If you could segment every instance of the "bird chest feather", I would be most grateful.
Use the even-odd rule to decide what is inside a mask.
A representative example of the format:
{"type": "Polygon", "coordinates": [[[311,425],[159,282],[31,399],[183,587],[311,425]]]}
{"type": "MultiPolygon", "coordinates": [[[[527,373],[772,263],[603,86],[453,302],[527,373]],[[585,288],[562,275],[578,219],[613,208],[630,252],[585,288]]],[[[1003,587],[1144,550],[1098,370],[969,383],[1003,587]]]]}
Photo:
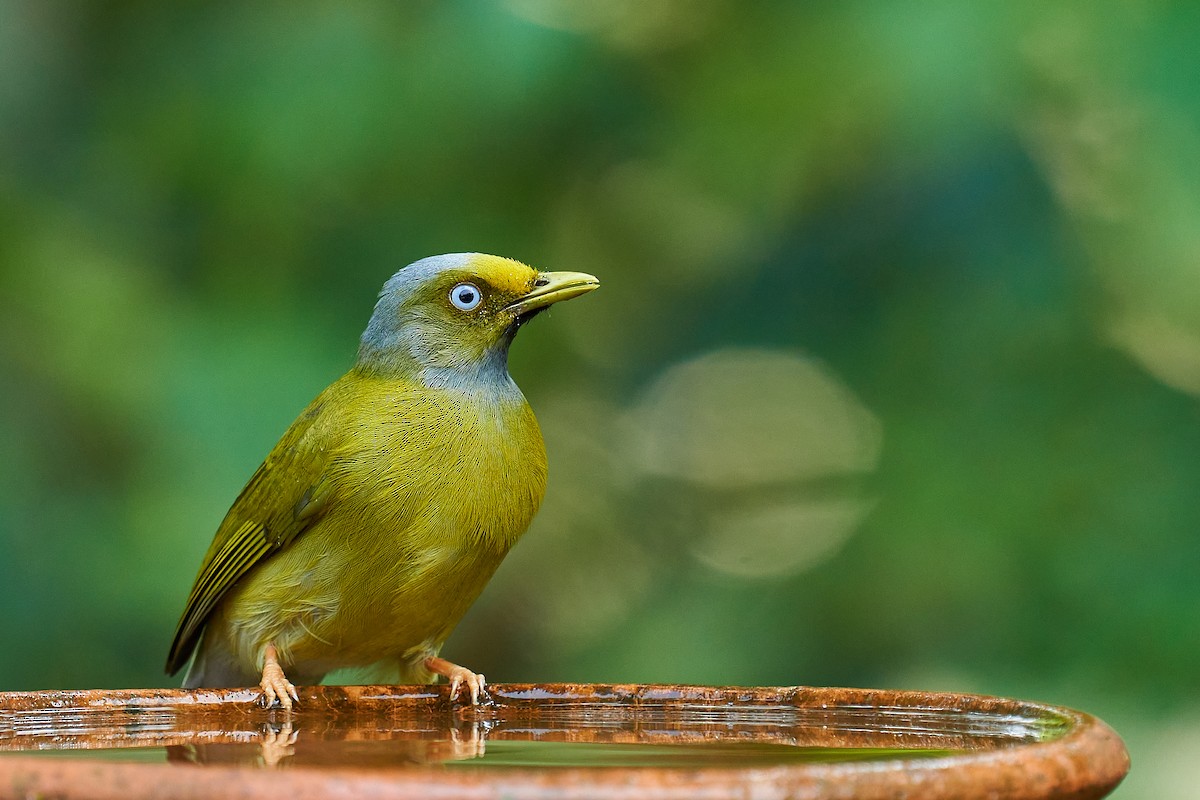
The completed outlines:
{"type": "Polygon", "coordinates": [[[351,423],[357,429],[355,450],[341,459],[340,478],[372,509],[388,509],[384,514],[409,518],[376,520],[383,528],[404,529],[408,547],[462,546],[472,544],[506,552],[529,525],[545,493],[546,459],[540,430],[524,397],[510,382],[511,390],[502,392],[402,387],[368,393],[374,396],[351,423]]]}

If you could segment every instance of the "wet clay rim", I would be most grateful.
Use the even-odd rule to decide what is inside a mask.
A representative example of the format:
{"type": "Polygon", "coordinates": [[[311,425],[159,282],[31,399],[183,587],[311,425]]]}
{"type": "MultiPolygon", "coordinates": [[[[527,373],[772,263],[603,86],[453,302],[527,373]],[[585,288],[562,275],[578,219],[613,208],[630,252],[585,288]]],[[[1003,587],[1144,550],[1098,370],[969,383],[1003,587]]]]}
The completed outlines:
{"type": "MultiPolygon", "coordinates": [[[[193,768],[167,764],[12,756],[0,757],[0,798],[52,797],[103,800],[150,797],[190,800],[202,798],[448,798],[719,798],[734,797],[822,799],[890,800],[920,798],[932,800],[1032,800],[1036,798],[1099,798],[1109,793],[1129,770],[1128,754],[1118,736],[1099,719],[1070,709],[984,696],[937,693],[795,687],[770,688],[564,684],[502,684],[490,688],[501,709],[529,717],[560,702],[596,703],[612,707],[650,705],[660,708],[678,704],[772,705],[813,709],[829,706],[884,706],[1062,718],[1068,722],[1068,732],[1055,740],[920,760],[799,764],[739,769],[590,767],[484,770],[409,769],[393,771],[294,767],[272,770],[216,765],[193,768]]],[[[0,712],[71,709],[118,710],[172,706],[187,714],[233,716],[245,722],[279,720],[281,712],[251,707],[254,693],[246,690],[99,690],[93,691],[0,693],[0,712]]],[[[447,714],[445,687],[311,687],[301,690],[302,706],[332,710],[402,708],[405,714],[447,714]]],[[[467,715],[496,713],[462,710],[467,715]]]]}

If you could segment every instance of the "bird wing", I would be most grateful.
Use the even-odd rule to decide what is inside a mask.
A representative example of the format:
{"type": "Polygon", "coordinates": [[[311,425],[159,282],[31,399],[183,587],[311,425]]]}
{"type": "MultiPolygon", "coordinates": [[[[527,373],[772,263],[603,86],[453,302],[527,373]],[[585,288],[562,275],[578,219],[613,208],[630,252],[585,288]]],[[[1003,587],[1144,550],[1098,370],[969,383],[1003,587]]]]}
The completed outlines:
{"type": "Polygon", "coordinates": [[[235,583],[258,563],[284,547],[323,515],[328,497],[326,476],[337,426],[333,409],[338,403],[328,402],[332,386],[318,397],[290,427],[256,471],[233,504],[219,528],[205,557],[178,624],[166,664],[168,675],[177,672],[188,659],[212,610],[235,583]]]}

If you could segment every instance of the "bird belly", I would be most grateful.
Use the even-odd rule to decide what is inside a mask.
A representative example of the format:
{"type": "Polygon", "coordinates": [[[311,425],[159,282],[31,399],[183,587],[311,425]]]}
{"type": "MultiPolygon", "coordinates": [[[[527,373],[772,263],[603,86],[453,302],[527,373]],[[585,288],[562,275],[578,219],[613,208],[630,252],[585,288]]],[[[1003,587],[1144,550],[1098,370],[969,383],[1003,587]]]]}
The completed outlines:
{"type": "Polygon", "coordinates": [[[209,627],[227,631],[228,647],[252,670],[267,642],[275,643],[283,664],[314,680],[333,670],[392,660],[400,663],[402,674],[424,676],[417,663],[437,651],[487,583],[509,548],[503,540],[475,537],[454,519],[424,519],[401,526],[394,520],[372,514],[369,508],[359,507],[331,513],[284,550],[262,564],[232,592],[217,614],[224,619],[209,627]],[[352,548],[345,543],[350,536],[356,540],[352,548]]]}

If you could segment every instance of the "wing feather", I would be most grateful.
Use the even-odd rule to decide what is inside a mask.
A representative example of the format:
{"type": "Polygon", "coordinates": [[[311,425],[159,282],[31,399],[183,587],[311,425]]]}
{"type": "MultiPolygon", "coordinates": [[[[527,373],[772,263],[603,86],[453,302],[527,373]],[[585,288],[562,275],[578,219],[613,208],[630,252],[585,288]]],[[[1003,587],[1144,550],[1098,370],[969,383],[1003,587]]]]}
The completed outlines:
{"type": "Polygon", "coordinates": [[[318,397],[290,427],[240,493],[219,528],[202,564],[175,633],[166,664],[167,674],[173,674],[187,662],[212,611],[235,583],[259,563],[284,547],[319,519],[326,509],[326,493],[320,491],[338,428],[331,409],[338,404],[325,402],[339,384],[335,383],[318,397]]]}

